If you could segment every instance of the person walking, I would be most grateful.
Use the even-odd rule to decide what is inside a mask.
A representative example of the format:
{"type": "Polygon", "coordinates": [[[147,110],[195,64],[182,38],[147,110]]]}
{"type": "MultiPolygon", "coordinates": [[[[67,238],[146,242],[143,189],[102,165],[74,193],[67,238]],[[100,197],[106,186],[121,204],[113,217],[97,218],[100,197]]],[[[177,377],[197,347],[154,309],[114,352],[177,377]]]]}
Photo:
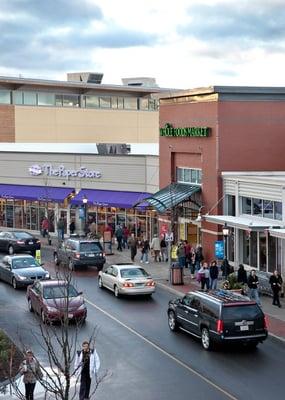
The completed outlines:
{"type": "Polygon", "coordinates": [[[131,261],[134,262],[136,254],[137,254],[137,247],[138,243],[136,238],[135,237],[135,236],[132,232],[131,237],[129,241],[129,246],[131,254],[131,261]]]}
{"type": "Polygon", "coordinates": [[[62,241],[64,240],[64,221],[62,217],[60,217],[57,223],[57,227],[58,239],[62,241]]]}
{"type": "Polygon", "coordinates": [[[259,297],[258,288],[259,282],[258,278],[254,269],[252,269],[248,278],[248,282],[247,282],[249,289],[249,294],[251,299],[255,300],[258,305],[261,306],[260,298],[259,297]]]}
{"type": "Polygon", "coordinates": [[[41,226],[42,230],[42,234],[43,238],[47,237],[45,236],[48,235],[49,227],[49,222],[47,217],[44,217],[44,220],[43,218],[41,226]]]}
{"type": "Polygon", "coordinates": [[[237,282],[243,284],[243,285],[247,284],[248,280],[247,275],[247,273],[245,269],[243,264],[240,264],[238,269],[237,276],[237,282]]]}
{"type": "Polygon", "coordinates": [[[152,240],[150,248],[154,251],[154,261],[157,262],[158,262],[160,255],[161,248],[160,245],[160,241],[157,235],[158,234],[155,234],[152,240]]]}
{"type": "Polygon", "coordinates": [[[201,264],[204,259],[203,254],[202,247],[198,244],[195,251],[195,255],[194,259],[195,265],[195,270],[197,271],[201,268],[201,264]]]}
{"type": "Polygon", "coordinates": [[[121,225],[118,225],[116,231],[115,230],[115,234],[117,241],[117,249],[118,251],[122,251],[123,232],[121,225]]]}
{"type": "Polygon", "coordinates": [[[185,268],[190,268],[191,266],[192,260],[191,262],[192,254],[192,249],[190,243],[189,244],[187,240],[184,240],[185,256],[185,268]]]}
{"type": "Polygon", "coordinates": [[[222,263],[221,267],[222,273],[223,278],[227,279],[228,275],[233,272],[233,270],[229,263],[227,259],[225,258],[222,263]]]}
{"type": "Polygon", "coordinates": [[[185,266],[186,260],[185,251],[185,247],[183,242],[180,242],[178,246],[176,254],[178,259],[179,267],[183,269],[185,266]]]}
{"type": "Polygon", "coordinates": [[[88,341],[84,341],[82,344],[82,350],[76,351],[74,370],[75,368],[75,374],[78,380],[80,379],[79,400],[84,400],[89,398],[90,389],[92,376],[94,375],[96,379],[100,366],[100,359],[97,352],[95,348],[91,349],[88,341]]]}
{"type": "Polygon", "coordinates": [[[143,239],[142,246],[142,256],[141,261],[146,264],[150,263],[149,262],[148,257],[150,249],[150,247],[149,240],[145,239],[144,241],[143,239]]]}
{"type": "Polygon", "coordinates": [[[129,249],[128,241],[129,239],[130,232],[127,226],[124,226],[123,229],[123,245],[124,249],[127,248],[129,249]]]}
{"type": "Polygon", "coordinates": [[[161,254],[162,262],[167,262],[168,260],[168,250],[167,243],[165,239],[165,235],[164,234],[160,242],[161,254]]]}
{"type": "Polygon", "coordinates": [[[22,376],[23,374],[23,380],[25,387],[25,399],[28,400],[33,400],[34,398],[34,392],[36,384],[37,381],[42,379],[43,378],[43,374],[40,367],[39,363],[35,358],[33,353],[32,350],[27,350],[25,355],[25,359],[23,361],[20,366],[20,370],[19,371],[22,376]]]}
{"type": "Polygon", "coordinates": [[[210,287],[210,274],[207,261],[206,263],[205,261],[199,270],[198,273],[200,274],[201,290],[205,290],[204,289],[206,285],[206,290],[208,291],[210,287]]]}
{"type": "Polygon", "coordinates": [[[209,270],[210,280],[210,289],[213,290],[217,289],[217,285],[218,279],[219,270],[217,265],[217,261],[215,260],[214,259],[211,263],[209,270]]]}
{"type": "Polygon", "coordinates": [[[274,275],[271,275],[269,282],[270,283],[273,294],[273,302],[272,304],[277,306],[280,308],[282,307],[280,302],[279,293],[281,291],[283,282],[281,275],[280,276],[277,270],[275,270],[273,274],[274,275]]]}

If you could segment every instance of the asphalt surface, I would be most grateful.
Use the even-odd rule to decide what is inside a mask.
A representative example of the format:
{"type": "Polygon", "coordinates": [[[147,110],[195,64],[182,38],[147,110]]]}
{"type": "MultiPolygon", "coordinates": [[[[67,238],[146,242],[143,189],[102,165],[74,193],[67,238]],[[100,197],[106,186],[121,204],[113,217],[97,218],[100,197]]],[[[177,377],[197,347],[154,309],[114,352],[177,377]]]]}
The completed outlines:
{"type": "MultiPolygon", "coordinates": [[[[283,398],[284,392],[283,380],[285,361],[285,347],[283,343],[270,338],[254,352],[234,348],[220,349],[214,352],[207,352],[203,350],[199,341],[182,332],[172,333],[168,328],[166,311],[168,302],[174,295],[163,289],[158,288],[152,299],[138,298],[116,298],[107,289],[98,289],[96,268],[74,273],[76,286],[83,291],[88,304],[87,324],[79,331],[78,344],[89,336],[96,325],[97,330],[97,347],[102,363],[101,373],[108,370],[108,377],[99,387],[96,398],[100,400],[115,399],[138,400],[203,399],[217,400],[230,399],[269,399],[274,392],[274,398],[283,398]]],[[[25,296],[25,290],[16,291],[6,283],[0,283],[0,327],[9,332],[17,342],[21,341],[32,348],[43,361],[45,357],[40,345],[35,339],[34,335],[38,330],[38,317],[28,311],[25,296]]],[[[52,272],[51,251],[43,251],[43,261],[47,260],[46,265],[52,272]]]]}

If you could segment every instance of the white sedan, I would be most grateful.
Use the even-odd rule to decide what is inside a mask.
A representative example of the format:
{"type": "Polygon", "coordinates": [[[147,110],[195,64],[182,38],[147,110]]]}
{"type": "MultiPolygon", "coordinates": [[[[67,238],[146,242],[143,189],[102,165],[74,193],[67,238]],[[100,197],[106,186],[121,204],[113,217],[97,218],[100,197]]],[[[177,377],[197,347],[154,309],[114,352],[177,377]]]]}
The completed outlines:
{"type": "Polygon", "coordinates": [[[123,294],[130,295],[146,295],[151,296],[155,289],[155,283],[151,276],[140,266],[138,266],[131,264],[116,264],[110,266],[103,270],[99,272],[98,280],[98,284],[100,288],[106,287],[108,289],[114,292],[114,296],[118,297],[123,294]]]}

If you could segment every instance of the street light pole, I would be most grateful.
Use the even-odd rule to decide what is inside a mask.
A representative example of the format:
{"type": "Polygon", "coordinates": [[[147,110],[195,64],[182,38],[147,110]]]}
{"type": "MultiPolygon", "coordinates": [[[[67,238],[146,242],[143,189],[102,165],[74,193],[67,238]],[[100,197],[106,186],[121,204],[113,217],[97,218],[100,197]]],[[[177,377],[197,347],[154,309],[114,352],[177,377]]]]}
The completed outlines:
{"type": "Polygon", "coordinates": [[[88,200],[86,196],[84,195],[83,199],[82,200],[84,208],[84,232],[86,236],[87,233],[87,206],[88,200]]]}
{"type": "Polygon", "coordinates": [[[227,261],[228,257],[228,238],[230,231],[230,230],[226,223],[225,223],[222,230],[223,231],[224,243],[224,257],[227,261]]]}

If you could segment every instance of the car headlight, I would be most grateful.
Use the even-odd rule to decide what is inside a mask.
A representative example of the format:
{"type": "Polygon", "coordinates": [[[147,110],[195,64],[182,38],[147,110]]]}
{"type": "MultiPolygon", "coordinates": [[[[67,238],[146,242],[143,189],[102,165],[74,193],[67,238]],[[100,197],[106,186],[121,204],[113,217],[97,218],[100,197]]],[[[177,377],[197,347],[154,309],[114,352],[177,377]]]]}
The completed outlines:
{"type": "Polygon", "coordinates": [[[45,277],[47,279],[51,278],[50,277],[50,273],[48,272],[46,272],[45,277]]]}
{"type": "Polygon", "coordinates": [[[23,281],[23,280],[27,280],[28,278],[24,276],[19,275],[15,275],[16,279],[23,281]]]}
{"type": "Polygon", "coordinates": [[[80,310],[85,310],[86,309],[86,305],[84,303],[77,309],[80,310]]]}
{"type": "Polygon", "coordinates": [[[46,307],[48,312],[57,312],[57,309],[55,307],[47,306],[46,307]]]}

